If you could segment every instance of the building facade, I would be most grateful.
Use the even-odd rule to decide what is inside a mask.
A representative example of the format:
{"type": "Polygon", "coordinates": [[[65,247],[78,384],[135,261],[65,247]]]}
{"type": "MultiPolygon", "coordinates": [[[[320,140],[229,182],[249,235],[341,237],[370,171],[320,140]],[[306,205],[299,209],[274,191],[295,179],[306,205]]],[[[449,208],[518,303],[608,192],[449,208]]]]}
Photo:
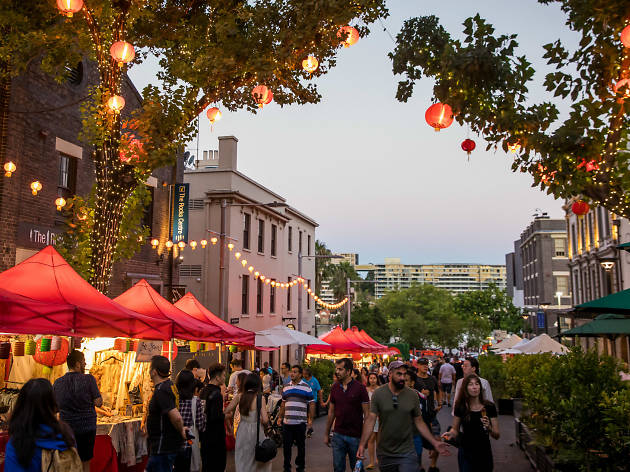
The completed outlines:
{"type": "MultiPolygon", "coordinates": [[[[570,201],[565,207],[569,231],[569,267],[571,275],[572,301],[575,306],[623,290],[630,288],[630,254],[617,248],[619,244],[630,242],[630,221],[611,213],[603,207],[593,207],[585,216],[578,216],[572,213],[570,201]]],[[[584,349],[596,347],[601,352],[613,353],[610,339],[583,337],[577,339],[584,349]]],[[[630,358],[630,341],[628,336],[617,336],[615,351],[621,359],[628,362],[630,358]]],[[[574,323],[577,327],[592,320],[593,314],[576,311],[574,323]]]]}
{"type": "MultiPolygon", "coordinates": [[[[570,288],[566,223],[565,219],[551,219],[545,214],[536,217],[523,231],[519,240],[515,242],[515,254],[507,257],[514,261],[513,273],[522,273],[523,298],[525,311],[529,316],[527,320],[533,334],[547,333],[554,336],[560,329],[569,329],[571,322],[567,313],[571,308],[572,297],[570,288]]],[[[509,290],[518,291],[518,285],[513,285],[509,290]]],[[[514,275],[514,280],[518,283],[518,277],[514,275]]]]}
{"type": "Polygon", "coordinates": [[[447,290],[453,294],[476,290],[483,290],[493,284],[502,289],[506,288],[506,269],[504,265],[465,264],[461,263],[443,264],[426,264],[414,265],[402,264],[400,258],[385,258],[384,264],[370,265],[356,265],[356,271],[374,271],[375,289],[375,298],[380,298],[391,290],[409,288],[413,283],[433,285],[447,290]]]}
{"type": "MultiPolygon", "coordinates": [[[[218,162],[214,152],[211,159],[198,161],[195,169],[186,170],[184,180],[190,187],[188,240],[197,242],[198,246],[194,251],[190,244],[182,253],[183,260],[180,266],[180,281],[211,311],[225,320],[242,328],[255,331],[279,325],[291,326],[309,334],[315,334],[315,303],[306,290],[306,286],[315,286],[315,236],[316,222],[288,204],[284,198],[237,170],[237,139],[232,136],[219,137],[218,162]],[[294,282],[301,276],[306,284],[280,285],[294,282]],[[204,250],[199,244],[203,238],[209,242],[204,250]],[[221,233],[226,234],[222,245],[221,233]]],[[[283,349],[282,360],[292,362],[298,359],[297,347],[283,349]]],[[[260,357],[259,361],[268,359],[278,368],[280,360],[271,353],[260,357]]]]}
{"type": "MultiPolygon", "coordinates": [[[[78,140],[82,127],[82,118],[80,108],[81,97],[87,97],[89,87],[97,82],[98,72],[95,66],[87,61],[82,61],[73,68],[69,68],[66,80],[62,83],[57,82],[40,70],[38,61],[33,60],[26,73],[0,88],[0,151],[2,164],[11,161],[17,167],[11,177],[0,177],[0,270],[5,270],[26,259],[44,247],[55,243],[56,236],[65,230],[65,212],[56,210],[55,201],[60,196],[67,200],[75,195],[86,196],[91,191],[95,178],[94,164],[90,157],[91,146],[78,140]],[[41,190],[33,195],[30,186],[33,181],[41,182],[41,190]]],[[[132,259],[115,264],[108,294],[114,298],[143,277],[165,296],[170,296],[172,286],[178,286],[177,273],[173,274],[169,258],[156,259],[155,253],[147,242],[132,259]]],[[[153,198],[143,222],[151,228],[151,234],[168,239],[169,219],[169,197],[168,184],[176,182],[182,177],[182,172],[173,172],[173,168],[163,168],[155,171],[148,181],[153,198]]],[[[141,106],[141,96],[127,76],[123,78],[122,93],[127,103],[123,115],[141,106]]]]}
{"type": "Polygon", "coordinates": [[[514,252],[506,254],[506,271],[507,293],[512,299],[513,305],[522,309],[525,305],[524,301],[523,266],[521,257],[520,240],[514,241],[514,252]]]}

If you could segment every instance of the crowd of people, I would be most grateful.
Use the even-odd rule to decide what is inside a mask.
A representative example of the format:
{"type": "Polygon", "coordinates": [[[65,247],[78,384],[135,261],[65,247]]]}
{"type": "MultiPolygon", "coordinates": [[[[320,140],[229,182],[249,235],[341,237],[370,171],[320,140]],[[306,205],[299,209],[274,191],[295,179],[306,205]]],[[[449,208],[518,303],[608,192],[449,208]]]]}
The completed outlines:
{"type": "MultiPolygon", "coordinates": [[[[350,357],[335,360],[335,377],[325,401],[322,386],[309,367],[283,363],[278,373],[266,363],[253,372],[245,369],[240,360],[231,361],[232,372],[226,384],[226,367],[218,362],[203,369],[196,358],[190,359],[172,382],[171,364],[165,356],[153,356],[148,370],[154,389],[140,427],[147,437],[149,456],[146,468],[148,472],[224,471],[226,467],[226,436],[233,436],[235,445],[234,459],[236,472],[271,471],[271,460],[260,460],[256,446],[275,431],[278,445],[283,449],[284,472],[306,471],[306,439],[313,434],[313,422],[319,411],[327,410],[323,441],[331,448],[334,472],[378,468],[383,472],[422,472],[423,450],[427,450],[427,472],[439,472],[438,459],[441,454],[451,455],[451,446],[456,446],[460,472],[492,471],[493,463],[490,438],[499,438],[497,414],[489,383],[479,375],[479,362],[472,357],[460,362],[437,360],[430,371],[430,362],[423,358],[408,362],[394,361],[386,365],[375,362],[358,370],[350,357]],[[452,423],[443,433],[436,414],[444,407],[451,407],[452,423]],[[298,450],[293,461],[294,446],[298,450]]],[[[67,359],[68,372],[52,385],[46,379],[31,379],[21,390],[9,423],[10,439],[6,449],[5,471],[68,470],[72,472],[89,471],[95,443],[97,412],[108,414],[94,378],[85,372],[85,357],[77,350],[70,352],[67,359]]]]}

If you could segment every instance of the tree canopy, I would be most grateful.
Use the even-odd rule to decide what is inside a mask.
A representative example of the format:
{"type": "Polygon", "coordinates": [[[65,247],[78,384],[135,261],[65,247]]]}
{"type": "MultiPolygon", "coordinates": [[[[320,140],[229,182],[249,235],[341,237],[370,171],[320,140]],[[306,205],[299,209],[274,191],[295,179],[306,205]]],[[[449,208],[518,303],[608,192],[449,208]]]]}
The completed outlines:
{"type": "Polygon", "coordinates": [[[551,101],[533,104],[528,95],[528,87],[533,80],[535,71],[525,56],[516,56],[517,38],[515,34],[496,34],[495,28],[478,15],[464,20],[463,40],[454,39],[434,15],[407,19],[397,37],[395,50],[390,54],[394,74],[405,76],[398,84],[397,100],[405,102],[412,96],[415,83],[425,76],[434,79],[433,93],[435,100],[450,105],[456,121],[482,136],[488,142],[487,147],[514,150],[513,172],[528,172],[534,176],[534,185],[559,198],[583,197],[605,207],[616,214],[630,217],[630,193],[624,191],[630,184],[628,141],[630,118],[630,50],[620,42],[620,34],[630,18],[630,4],[612,0],[537,0],[542,4],[558,4],[567,17],[566,26],[580,35],[579,48],[570,52],[559,40],[544,46],[543,58],[557,71],[547,74],[544,83],[547,91],[570,107],[570,115],[562,122],[557,106],[551,101]]]}

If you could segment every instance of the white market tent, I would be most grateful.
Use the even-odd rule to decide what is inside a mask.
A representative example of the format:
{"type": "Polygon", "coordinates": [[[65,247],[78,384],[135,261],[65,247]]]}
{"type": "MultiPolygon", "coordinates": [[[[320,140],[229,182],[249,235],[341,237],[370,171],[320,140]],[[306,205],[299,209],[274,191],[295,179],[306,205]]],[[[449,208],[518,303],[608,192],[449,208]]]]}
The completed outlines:
{"type": "Polygon", "coordinates": [[[282,325],[277,325],[277,326],[267,329],[259,331],[255,333],[255,345],[258,347],[266,347],[271,348],[294,344],[301,345],[309,345],[318,344],[327,346],[328,344],[320,339],[299,331],[288,328],[282,325]]]}
{"type": "Polygon", "coordinates": [[[491,348],[493,350],[499,350],[512,348],[523,339],[521,337],[515,334],[514,334],[510,336],[510,337],[503,340],[496,345],[491,348]]]}
{"type": "Polygon", "coordinates": [[[519,347],[515,346],[514,348],[519,350],[525,354],[532,354],[548,352],[559,354],[563,354],[567,352],[568,348],[554,340],[546,334],[543,333],[530,341],[524,345],[519,347]]]}

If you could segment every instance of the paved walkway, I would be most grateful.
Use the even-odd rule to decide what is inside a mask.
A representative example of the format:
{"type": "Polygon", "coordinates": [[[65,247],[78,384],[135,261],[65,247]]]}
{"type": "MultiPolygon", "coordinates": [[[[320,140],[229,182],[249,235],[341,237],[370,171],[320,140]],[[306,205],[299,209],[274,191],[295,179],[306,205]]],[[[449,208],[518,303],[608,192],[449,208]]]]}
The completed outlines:
{"type": "MultiPolygon", "coordinates": [[[[494,470],[498,472],[508,471],[513,472],[532,472],[533,470],[523,452],[515,442],[515,435],[514,420],[512,416],[500,416],[499,419],[501,436],[499,440],[492,440],[492,444],[495,466],[494,470]]],[[[312,439],[307,439],[306,448],[306,472],[332,472],[332,450],[323,444],[323,432],[325,428],[325,417],[319,417],[314,424],[314,433],[312,439]]],[[[452,453],[451,457],[439,457],[438,466],[441,472],[458,472],[457,461],[457,449],[451,448],[452,453]]],[[[438,418],[444,431],[451,421],[450,411],[444,410],[439,413],[438,418]]],[[[280,449],[277,456],[274,460],[272,468],[273,472],[283,472],[282,450],[280,449]]],[[[234,456],[232,451],[228,456],[227,472],[234,472],[234,456]]],[[[428,468],[428,457],[425,451],[423,458],[423,465],[428,468]]],[[[379,472],[376,467],[373,472],[379,472]]],[[[296,452],[294,447],[294,458],[296,452]]],[[[351,472],[348,465],[347,470],[351,472]]]]}

